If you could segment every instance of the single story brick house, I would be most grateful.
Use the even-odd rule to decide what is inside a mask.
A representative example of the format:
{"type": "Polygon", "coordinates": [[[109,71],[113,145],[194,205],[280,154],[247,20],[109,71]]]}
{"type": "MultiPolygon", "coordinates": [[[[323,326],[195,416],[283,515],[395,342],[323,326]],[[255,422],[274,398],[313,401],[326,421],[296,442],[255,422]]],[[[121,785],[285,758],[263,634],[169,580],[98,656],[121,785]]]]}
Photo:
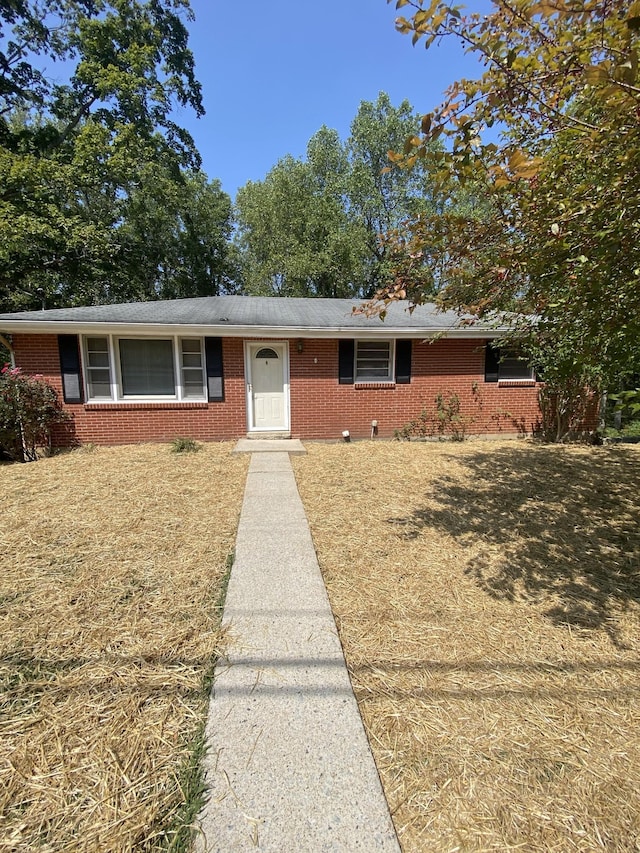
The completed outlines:
{"type": "Polygon", "coordinates": [[[353,437],[390,437],[424,408],[433,410],[436,396],[458,397],[469,434],[530,434],[539,422],[538,384],[530,367],[520,358],[499,353],[496,344],[508,329],[484,323],[464,324],[456,313],[440,313],[431,305],[419,306],[409,313],[407,303],[392,303],[384,320],[352,311],[362,304],[357,300],[222,296],[25,312],[0,315],[0,332],[11,341],[15,364],[28,374],[41,374],[57,391],[71,419],[53,436],[56,444],[86,443],[109,444],[170,440],[181,435],[204,441],[249,436],[282,435],[311,439],[341,439],[345,430],[353,437]]]}

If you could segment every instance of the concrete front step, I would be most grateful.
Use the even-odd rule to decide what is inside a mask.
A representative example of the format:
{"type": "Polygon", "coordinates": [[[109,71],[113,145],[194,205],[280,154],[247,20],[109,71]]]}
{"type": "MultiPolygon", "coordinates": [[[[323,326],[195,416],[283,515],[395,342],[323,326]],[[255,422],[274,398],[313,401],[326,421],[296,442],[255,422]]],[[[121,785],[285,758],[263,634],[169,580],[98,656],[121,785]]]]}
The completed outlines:
{"type": "Polygon", "coordinates": [[[302,455],[306,454],[306,450],[299,439],[263,439],[259,440],[243,438],[238,440],[233,452],[238,453],[284,452],[295,455],[302,455]]]}
{"type": "Polygon", "coordinates": [[[264,432],[248,432],[245,437],[249,440],[264,440],[287,439],[291,439],[291,433],[288,431],[278,431],[264,432]]]}

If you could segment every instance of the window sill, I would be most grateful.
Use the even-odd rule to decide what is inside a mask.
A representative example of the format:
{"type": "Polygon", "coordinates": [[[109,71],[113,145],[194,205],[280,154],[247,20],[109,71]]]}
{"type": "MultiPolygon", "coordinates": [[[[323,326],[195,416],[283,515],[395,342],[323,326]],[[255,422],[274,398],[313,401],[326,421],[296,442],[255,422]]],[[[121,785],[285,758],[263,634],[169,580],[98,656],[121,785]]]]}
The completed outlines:
{"type": "Polygon", "coordinates": [[[356,390],[368,390],[391,389],[395,389],[396,383],[392,381],[364,381],[360,380],[355,382],[354,385],[356,390]]]}
{"type": "Polygon", "coordinates": [[[89,401],[83,405],[86,411],[97,411],[131,409],[135,410],[190,409],[208,408],[208,402],[203,400],[197,401],[123,401],[89,401]]]}
{"type": "Polygon", "coordinates": [[[503,380],[498,380],[498,387],[535,387],[536,383],[535,379],[505,379],[503,380]]]}

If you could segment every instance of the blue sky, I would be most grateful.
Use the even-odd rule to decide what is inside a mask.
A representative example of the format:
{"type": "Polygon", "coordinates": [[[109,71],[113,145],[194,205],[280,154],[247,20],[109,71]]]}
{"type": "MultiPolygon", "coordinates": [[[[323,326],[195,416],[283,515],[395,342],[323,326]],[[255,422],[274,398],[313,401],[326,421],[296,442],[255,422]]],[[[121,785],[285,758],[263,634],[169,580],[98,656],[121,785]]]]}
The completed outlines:
{"type": "Polygon", "coordinates": [[[452,42],[428,51],[420,44],[413,48],[410,37],[401,35],[394,29],[395,5],[379,0],[248,0],[239,5],[213,0],[190,0],[197,21],[190,25],[190,44],[195,56],[197,76],[202,85],[206,115],[198,121],[190,110],[179,111],[176,119],[191,132],[203,159],[203,168],[210,178],[220,178],[224,190],[234,198],[237,188],[250,180],[261,180],[275,163],[285,155],[304,156],[308,140],[323,124],[336,129],[344,140],[361,100],[374,100],[380,91],[387,91],[394,106],[407,98],[417,112],[425,113],[437,105],[446,86],[463,76],[476,76],[481,69],[452,42]]]}

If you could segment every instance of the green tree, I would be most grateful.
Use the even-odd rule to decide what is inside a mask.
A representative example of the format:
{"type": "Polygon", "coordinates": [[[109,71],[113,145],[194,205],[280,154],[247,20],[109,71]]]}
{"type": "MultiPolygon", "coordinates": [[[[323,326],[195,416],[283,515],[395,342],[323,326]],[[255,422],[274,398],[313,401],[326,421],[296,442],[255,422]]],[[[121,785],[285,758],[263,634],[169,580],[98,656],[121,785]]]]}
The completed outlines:
{"type": "Polygon", "coordinates": [[[121,223],[115,227],[121,262],[115,279],[121,291],[113,296],[120,300],[135,287],[141,299],[153,297],[166,299],[179,297],[212,295],[228,290],[233,273],[228,258],[232,226],[231,200],[221,189],[219,181],[209,182],[201,172],[183,172],[179,179],[158,170],[154,163],[141,172],[141,181],[121,203],[121,223]]]}
{"type": "Polygon", "coordinates": [[[533,321],[516,332],[527,341],[532,357],[544,365],[547,382],[583,387],[585,382],[616,387],[620,376],[637,371],[640,360],[640,256],[638,237],[640,218],[640,87],[638,77],[640,3],[620,0],[586,0],[578,5],[570,0],[499,0],[488,14],[462,14],[462,8],[435,2],[398,0],[412,15],[398,18],[397,27],[428,46],[444,38],[455,38],[482,60],[485,70],[476,80],[459,80],[446,91],[443,105],[422,119],[422,135],[393,157],[405,167],[422,160],[430,161],[444,191],[458,180],[474,181],[483,188],[488,214],[480,219],[454,216],[416,220],[408,238],[416,246],[435,247],[444,269],[439,297],[443,305],[466,308],[479,315],[496,310],[531,314],[533,321]],[[432,142],[444,134],[450,141],[434,162],[432,142]],[[489,127],[502,128],[498,142],[482,142],[484,131],[489,127]]]}
{"type": "MultiPolygon", "coordinates": [[[[375,102],[362,102],[352,123],[346,146],[350,166],[345,188],[349,213],[366,228],[368,252],[365,295],[371,296],[375,290],[391,282],[392,270],[389,261],[389,236],[402,226],[407,219],[427,213],[438,214],[442,209],[443,199],[437,195],[429,166],[425,160],[416,163],[411,170],[389,169],[389,152],[403,148],[406,140],[417,134],[420,124],[419,118],[406,99],[396,108],[385,93],[380,93],[375,102]]],[[[430,145],[428,150],[439,149],[440,145],[430,145]]]]}
{"type": "Polygon", "coordinates": [[[193,56],[188,47],[188,33],[180,15],[193,19],[188,0],[49,0],[16,0],[0,7],[0,114],[3,118],[2,132],[12,138],[5,116],[16,109],[34,109],[58,121],[34,126],[33,141],[38,148],[50,151],[60,149],[81,121],[89,118],[108,129],[115,140],[122,129],[135,125],[137,132],[179,154],[183,162],[199,166],[199,159],[190,135],[172,121],[171,115],[174,105],[189,106],[199,115],[203,113],[200,85],[195,78],[193,56]],[[75,66],[67,82],[61,83],[48,79],[38,62],[70,62],[75,66]]]}
{"type": "Polygon", "coordinates": [[[251,293],[274,293],[280,295],[371,296],[377,288],[390,281],[389,236],[408,217],[426,211],[434,212],[439,204],[427,166],[420,163],[412,172],[388,169],[388,150],[404,143],[406,136],[419,131],[419,120],[406,101],[397,108],[392,105],[387,95],[382,92],[375,102],[362,102],[352,123],[349,138],[343,143],[335,130],[322,127],[309,142],[305,160],[286,157],[276,165],[262,182],[249,183],[239,190],[236,202],[239,227],[239,246],[243,260],[245,288],[251,293]]]}
{"type": "Polygon", "coordinates": [[[344,297],[357,295],[362,278],[361,259],[364,248],[364,235],[358,224],[350,221],[345,211],[338,185],[339,176],[328,167],[336,151],[331,133],[323,129],[309,144],[310,159],[304,162],[290,157],[284,158],[271,170],[262,182],[250,182],[239,190],[236,201],[239,226],[239,245],[243,261],[243,284],[248,293],[265,295],[344,297]]]}
{"type": "Polygon", "coordinates": [[[38,306],[43,299],[48,306],[156,297],[166,294],[216,292],[225,278],[223,257],[229,234],[229,201],[217,185],[197,173],[201,161],[190,136],[171,117],[176,106],[191,107],[199,116],[203,110],[183,17],[193,17],[187,0],[50,0],[46,3],[25,0],[4,5],[0,11],[0,234],[0,302],[4,310],[38,306]],[[42,69],[62,64],[56,77],[71,69],[66,82],[51,82],[42,69]],[[197,276],[189,287],[186,271],[197,276]]]}

